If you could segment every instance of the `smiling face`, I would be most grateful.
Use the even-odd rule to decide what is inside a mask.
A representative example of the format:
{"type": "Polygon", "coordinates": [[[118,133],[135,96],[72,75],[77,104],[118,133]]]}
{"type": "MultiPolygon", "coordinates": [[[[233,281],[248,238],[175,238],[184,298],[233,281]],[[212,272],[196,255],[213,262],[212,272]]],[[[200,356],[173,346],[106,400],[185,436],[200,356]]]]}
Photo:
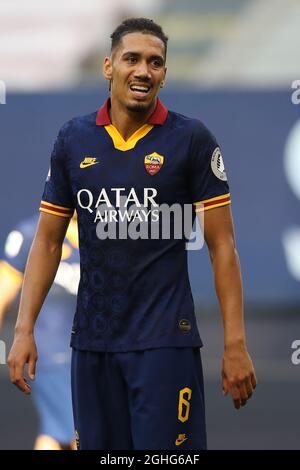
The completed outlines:
{"type": "Polygon", "coordinates": [[[113,102],[129,111],[136,112],[146,112],[149,110],[154,109],[156,97],[165,78],[166,71],[165,62],[165,46],[161,39],[151,34],[137,33],[129,33],[122,38],[119,44],[113,52],[111,57],[106,57],[103,71],[105,78],[111,81],[111,95],[113,102]]]}

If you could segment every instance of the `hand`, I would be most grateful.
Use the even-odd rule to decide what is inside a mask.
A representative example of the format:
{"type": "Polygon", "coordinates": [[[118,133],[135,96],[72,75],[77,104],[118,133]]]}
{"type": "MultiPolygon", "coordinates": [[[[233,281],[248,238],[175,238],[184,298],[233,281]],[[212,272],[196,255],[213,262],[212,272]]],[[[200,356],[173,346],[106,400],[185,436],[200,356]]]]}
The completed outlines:
{"type": "Polygon", "coordinates": [[[225,349],[222,368],[222,380],[223,392],[225,396],[230,393],[236,409],[245,406],[248,400],[250,399],[257,384],[254,367],[251,359],[245,347],[238,346],[236,347],[232,347],[225,349]]]}
{"type": "Polygon", "coordinates": [[[31,380],[34,380],[37,357],[37,351],[34,337],[32,333],[27,334],[23,333],[16,333],[14,340],[8,359],[8,364],[10,372],[10,378],[12,383],[17,386],[20,390],[26,394],[31,394],[31,388],[24,376],[24,367],[27,362],[28,364],[28,375],[31,380]]]}

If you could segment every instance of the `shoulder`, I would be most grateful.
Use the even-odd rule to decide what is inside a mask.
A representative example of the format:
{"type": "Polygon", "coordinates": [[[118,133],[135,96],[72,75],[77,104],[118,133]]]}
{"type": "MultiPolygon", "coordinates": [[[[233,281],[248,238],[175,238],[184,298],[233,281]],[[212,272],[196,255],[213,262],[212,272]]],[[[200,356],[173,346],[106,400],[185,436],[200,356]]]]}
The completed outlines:
{"type": "Polygon", "coordinates": [[[97,112],[93,112],[86,115],[80,116],[75,117],[66,122],[61,128],[58,135],[66,141],[74,136],[90,130],[95,128],[95,125],[97,112]]]}
{"type": "Polygon", "coordinates": [[[213,138],[213,134],[212,133],[201,120],[184,115],[173,111],[169,111],[169,116],[168,120],[170,127],[172,127],[179,131],[184,132],[185,136],[189,136],[193,139],[204,141],[213,138]]]}

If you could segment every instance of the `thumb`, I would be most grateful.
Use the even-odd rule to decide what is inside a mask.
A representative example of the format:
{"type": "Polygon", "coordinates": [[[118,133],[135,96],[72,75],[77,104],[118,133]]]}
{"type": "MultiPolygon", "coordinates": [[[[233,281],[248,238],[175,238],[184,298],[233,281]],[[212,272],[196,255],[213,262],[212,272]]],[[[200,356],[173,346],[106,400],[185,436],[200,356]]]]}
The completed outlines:
{"type": "Polygon", "coordinates": [[[30,379],[33,380],[35,379],[36,361],[36,359],[31,356],[29,360],[28,367],[28,374],[30,379]]]}
{"type": "Polygon", "coordinates": [[[227,379],[226,376],[223,375],[222,380],[223,395],[226,396],[228,394],[229,390],[229,384],[227,379]]]}

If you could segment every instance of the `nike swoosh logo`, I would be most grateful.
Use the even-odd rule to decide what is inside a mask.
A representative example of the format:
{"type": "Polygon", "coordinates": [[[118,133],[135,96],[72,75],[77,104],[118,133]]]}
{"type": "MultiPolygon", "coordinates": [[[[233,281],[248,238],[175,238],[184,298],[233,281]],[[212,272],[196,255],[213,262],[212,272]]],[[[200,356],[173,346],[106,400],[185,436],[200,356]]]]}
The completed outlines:
{"type": "Polygon", "coordinates": [[[100,163],[98,162],[86,163],[82,162],[80,164],[80,168],[84,168],[100,163]]]}
{"type": "Polygon", "coordinates": [[[183,438],[185,439],[180,440],[182,439],[178,440],[180,439],[176,439],[175,444],[177,446],[181,445],[181,444],[187,440],[189,438],[183,438]]]}

